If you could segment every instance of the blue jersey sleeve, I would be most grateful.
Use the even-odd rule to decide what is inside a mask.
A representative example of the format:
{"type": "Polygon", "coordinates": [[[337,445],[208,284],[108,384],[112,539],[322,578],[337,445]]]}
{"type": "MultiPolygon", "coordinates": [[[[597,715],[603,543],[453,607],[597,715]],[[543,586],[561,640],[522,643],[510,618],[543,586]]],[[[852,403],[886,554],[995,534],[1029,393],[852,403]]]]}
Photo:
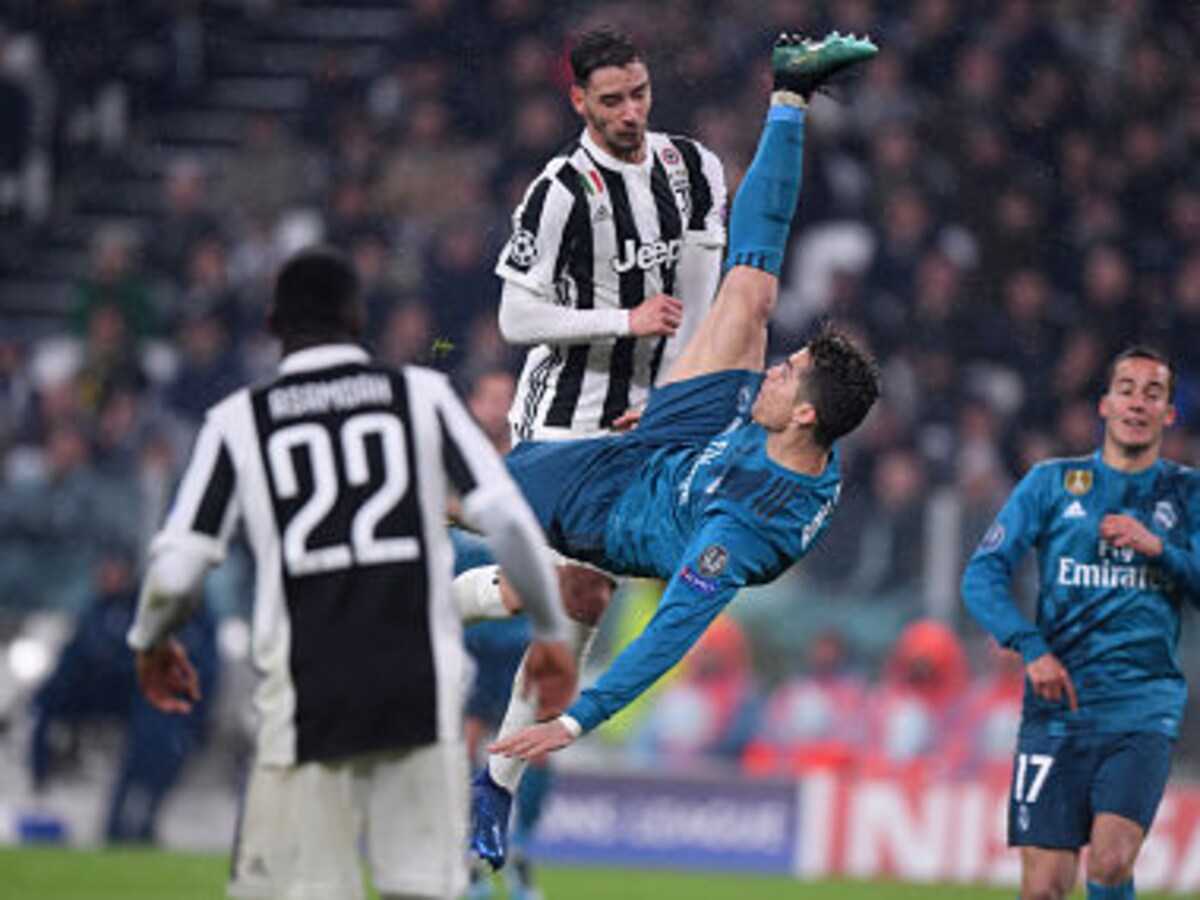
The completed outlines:
{"type": "Polygon", "coordinates": [[[583,691],[566,713],[579,722],[586,733],[628,705],[681,660],[715,618],[747,582],[747,576],[761,564],[754,556],[760,541],[746,530],[746,526],[731,517],[722,516],[713,518],[694,535],[666,588],[654,615],[642,633],[621,652],[593,685],[583,691]]]}
{"type": "Polygon", "coordinates": [[[1049,652],[1049,647],[1035,624],[1021,612],[1011,587],[1014,572],[1022,557],[1037,542],[1043,522],[1040,484],[1044,479],[1045,468],[1040,466],[1030,471],[1015,489],[966,566],[961,585],[962,594],[969,612],[1002,646],[1017,651],[1027,663],[1049,652]]]}
{"type": "Polygon", "coordinates": [[[1176,495],[1181,498],[1186,527],[1177,531],[1173,528],[1164,533],[1160,522],[1154,521],[1149,525],[1163,541],[1163,551],[1158,563],[1180,591],[1193,606],[1200,607],[1200,476],[1194,470],[1175,465],[1172,470],[1175,474],[1176,495]]]}
{"type": "Polygon", "coordinates": [[[1191,546],[1184,548],[1165,543],[1161,559],[1162,569],[1182,588],[1185,595],[1192,605],[1200,608],[1200,533],[1193,532],[1191,546]]]}

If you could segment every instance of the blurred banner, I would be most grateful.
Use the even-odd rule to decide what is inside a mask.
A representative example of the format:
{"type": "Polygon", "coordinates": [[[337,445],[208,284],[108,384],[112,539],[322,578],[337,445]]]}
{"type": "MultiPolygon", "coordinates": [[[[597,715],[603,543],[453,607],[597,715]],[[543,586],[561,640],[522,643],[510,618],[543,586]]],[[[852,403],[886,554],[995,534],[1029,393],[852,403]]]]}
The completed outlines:
{"type": "MultiPolygon", "coordinates": [[[[905,777],[856,778],[834,775],[812,775],[800,781],[748,781],[733,777],[629,776],[561,772],[533,848],[534,855],[548,862],[667,868],[699,868],[793,875],[800,879],[836,876],[858,879],[887,878],[918,882],[1017,884],[1019,873],[1017,853],[1006,846],[1007,774],[998,772],[972,780],[928,783],[905,777]]],[[[1135,873],[1139,889],[1191,893],[1200,890],[1200,788],[1186,785],[1170,786],[1135,873]]]]}

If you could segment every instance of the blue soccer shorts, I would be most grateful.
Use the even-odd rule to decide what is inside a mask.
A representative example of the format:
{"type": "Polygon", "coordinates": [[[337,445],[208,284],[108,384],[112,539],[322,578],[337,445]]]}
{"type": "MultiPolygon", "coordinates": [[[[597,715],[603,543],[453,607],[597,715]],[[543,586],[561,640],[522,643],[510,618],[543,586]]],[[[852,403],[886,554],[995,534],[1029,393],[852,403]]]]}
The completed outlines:
{"type": "Polygon", "coordinates": [[[610,511],[619,496],[633,480],[641,476],[652,456],[659,451],[701,446],[739,421],[746,421],[763,374],[746,370],[727,370],[672,383],[654,391],[638,426],[628,434],[552,442],[532,441],[519,443],[506,457],[506,463],[554,547],[569,556],[604,567],[605,532],[610,511]]]}
{"type": "Polygon", "coordinates": [[[1008,840],[1010,845],[1075,850],[1089,843],[1094,818],[1101,813],[1114,814],[1138,823],[1148,833],[1158,808],[1168,778],[1173,741],[1165,735],[1151,732],[1083,735],[1022,734],[1014,761],[1012,788],[1009,798],[1008,840]]]}

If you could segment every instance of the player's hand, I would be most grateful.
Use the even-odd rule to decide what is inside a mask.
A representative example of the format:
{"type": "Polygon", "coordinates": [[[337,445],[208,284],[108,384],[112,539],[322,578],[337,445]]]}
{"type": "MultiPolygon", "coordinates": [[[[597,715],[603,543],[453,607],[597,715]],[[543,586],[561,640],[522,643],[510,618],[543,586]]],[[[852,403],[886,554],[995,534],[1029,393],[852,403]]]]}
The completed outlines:
{"type": "Polygon", "coordinates": [[[573,653],[566,641],[534,641],[530,645],[525,662],[525,669],[527,690],[536,691],[537,705],[537,717],[542,720],[554,718],[563,712],[574,698],[577,682],[577,664],[573,653]]]}
{"type": "Polygon", "coordinates": [[[493,753],[508,757],[515,757],[527,760],[531,760],[549,753],[566,747],[574,743],[575,738],[563,723],[556,719],[526,727],[507,737],[496,741],[487,748],[489,753],[493,753]]]}
{"type": "Polygon", "coordinates": [[[1124,514],[1110,514],[1105,516],[1100,525],[1100,535],[1115,547],[1122,548],[1127,547],[1138,553],[1151,557],[1159,557],[1163,551],[1163,544],[1161,539],[1150,531],[1147,527],[1134,517],[1124,514]]]}
{"type": "Polygon", "coordinates": [[[656,294],[644,300],[630,311],[629,318],[630,334],[637,337],[663,335],[669,336],[674,334],[682,321],[683,305],[680,300],[665,294],[656,294]]]}
{"type": "Polygon", "coordinates": [[[642,416],[642,409],[629,409],[616,418],[610,425],[610,430],[617,433],[622,433],[632,431],[638,424],[642,416]]]}
{"type": "Polygon", "coordinates": [[[1078,701],[1073,683],[1066,669],[1052,653],[1046,653],[1034,660],[1025,667],[1035,694],[1045,700],[1053,702],[1061,702],[1065,697],[1072,711],[1078,710],[1078,701]]]}
{"type": "Polygon", "coordinates": [[[187,715],[202,698],[197,674],[184,647],[175,638],[170,638],[157,647],[136,653],[136,665],[139,684],[148,702],[160,711],[187,715]]]}

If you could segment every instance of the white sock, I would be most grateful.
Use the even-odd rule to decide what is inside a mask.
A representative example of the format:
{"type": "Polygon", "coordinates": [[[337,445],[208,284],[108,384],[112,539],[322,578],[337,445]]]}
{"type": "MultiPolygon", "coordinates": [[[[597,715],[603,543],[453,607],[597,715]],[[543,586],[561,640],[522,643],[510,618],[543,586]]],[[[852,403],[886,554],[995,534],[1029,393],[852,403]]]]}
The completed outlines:
{"type": "Polygon", "coordinates": [[[772,92],[770,96],[770,103],[773,105],[786,105],[802,109],[806,109],[808,105],[807,101],[800,95],[789,90],[779,89],[772,92]]]}
{"type": "Polygon", "coordinates": [[[510,617],[511,613],[503,603],[499,581],[499,567],[495,565],[487,565],[468,570],[455,577],[452,583],[452,596],[465,626],[484,619],[501,619],[510,617]]]}
{"type": "MultiPolygon", "coordinates": [[[[537,698],[534,691],[525,696],[525,660],[523,659],[515,677],[508,707],[496,738],[503,738],[535,723],[537,698]]],[[[514,794],[528,764],[525,760],[492,754],[488,758],[488,770],[494,782],[514,794]]],[[[580,670],[590,651],[599,626],[589,626],[576,622],[572,622],[573,645],[580,670]]]]}

